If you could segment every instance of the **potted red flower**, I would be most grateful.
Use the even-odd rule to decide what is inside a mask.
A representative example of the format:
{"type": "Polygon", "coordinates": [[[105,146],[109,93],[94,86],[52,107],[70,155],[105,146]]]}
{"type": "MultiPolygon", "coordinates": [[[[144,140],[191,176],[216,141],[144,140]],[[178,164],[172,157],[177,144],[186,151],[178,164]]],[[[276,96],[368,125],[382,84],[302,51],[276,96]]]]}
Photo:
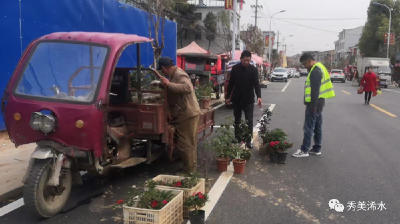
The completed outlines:
{"type": "Polygon", "coordinates": [[[270,151],[270,162],[274,163],[285,164],[286,164],[287,152],[287,150],[293,146],[293,143],[290,143],[286,141],[282,142],[278,141],[274,141],[269,143],[268,147],[270,151]]]}
{"type": "Polygon", "coordinates": [[[208,202],[209,199],[208,194],[204,194],[201,192],[196,192],[198,193],[193,193],[193,195],[188,197],[184,202],[184,205],[194,210],[189,212],[189,216],[191,224],[204,224],[205,222],[205,211],[200,209],[205,206],[206,202],[208,202]]]}

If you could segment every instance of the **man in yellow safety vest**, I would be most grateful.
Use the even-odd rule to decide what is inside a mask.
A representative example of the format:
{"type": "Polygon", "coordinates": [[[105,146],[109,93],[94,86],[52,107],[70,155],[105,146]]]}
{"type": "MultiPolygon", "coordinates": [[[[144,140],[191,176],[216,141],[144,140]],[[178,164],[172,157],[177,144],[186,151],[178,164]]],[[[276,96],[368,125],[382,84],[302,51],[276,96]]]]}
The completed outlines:
{"type": "Polygon", "coordinates": [[[304,136],[302,146],[296,153],[292,154],[293,157],[307,157],[311,154],[316,155],[321,155],[322,127],[322,111],[325,104],[325,99],[332,98],[335,96],[332,83],[330,79],[329,73],[323,64],[315,61],[314,57],[309,53],[305,53],[301,56],[300,61],[309,71],[306,83],[305,82],[304,102],[306,106],[304,128],[303,126],[304,136]],[[311,141],[314,134],[314,145],[310,151],[311,141]]]}

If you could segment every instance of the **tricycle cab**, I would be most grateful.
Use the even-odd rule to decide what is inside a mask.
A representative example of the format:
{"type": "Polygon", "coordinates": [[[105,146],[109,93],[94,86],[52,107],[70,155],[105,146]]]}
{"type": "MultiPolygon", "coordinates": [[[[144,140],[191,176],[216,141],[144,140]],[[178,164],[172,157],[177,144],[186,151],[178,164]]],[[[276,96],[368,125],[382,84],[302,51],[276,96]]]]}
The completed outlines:
{"type": "MultiPolygon", "coordinates": [[[[153,41],[151,39],[134,35],[103,33],[69,32],[63,32],[46,35],[32,42],[27,48],[20,60],[9,82],[2,99],[2,114],[11,140],[16,146],[29,143],[48,140],[85,151],[93,151],[96,157],[101,157],[103,153],[107,128],[107,113],[113,96],[118,95],[111,93],[114,73],[131,72],[135,69],[125,69],[119,70],[115,68],[123,49],[132,44],[137,44],[138,61],[140,65],[140,43],[153,41]]],[[[139,80],[139,89],[129,90],[128,94],[136,92],[140,101],[143,95],[140,88],[140,78],[139,80]]],[[[135,107],[147,113],[149,108],[135,107]]],[[[139,65],[136,71],[142,73],[139,65]]],[[[157,131],[153,128],[156,132],[162,132],[159,127],[157,131]]],[[[143,116],[145,120],[150,118],[147,116],[143,116]]],[[[161,118],[160,123],[165,123],[161,118]]]]}

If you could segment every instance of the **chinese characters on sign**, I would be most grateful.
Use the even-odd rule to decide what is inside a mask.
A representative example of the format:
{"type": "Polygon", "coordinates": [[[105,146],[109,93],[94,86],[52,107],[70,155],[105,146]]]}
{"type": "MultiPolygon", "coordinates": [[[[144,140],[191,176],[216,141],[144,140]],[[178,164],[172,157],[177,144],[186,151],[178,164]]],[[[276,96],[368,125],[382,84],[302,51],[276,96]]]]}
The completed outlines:
{"type": "Polygon", "coordinates": [[[233,0],[225,0],[225,10],[233,10],[233,0]]]}
{"type": "MultiPolygon", "coordinates": [[[[390,33],[390,45],[394,45],[395,43],[395,34],[394,33],[390,33]]],[[[387,44],[387,34],[385,34],[384,43],[387,44]]]]}
{"type": "MultiPolygon", "coordinates": [[[[379,202],[371,201],[349,201],[346,206],[348,212],[349,211],[382,211],[387,209],[382,201],[378,203],[379,202]]],[[[342,204],[336,199],[331,199],[328,204],[330,209],[330,210],[334,210],[338,212],[344,212],[345,208],[345,206],[342,204]]]]}

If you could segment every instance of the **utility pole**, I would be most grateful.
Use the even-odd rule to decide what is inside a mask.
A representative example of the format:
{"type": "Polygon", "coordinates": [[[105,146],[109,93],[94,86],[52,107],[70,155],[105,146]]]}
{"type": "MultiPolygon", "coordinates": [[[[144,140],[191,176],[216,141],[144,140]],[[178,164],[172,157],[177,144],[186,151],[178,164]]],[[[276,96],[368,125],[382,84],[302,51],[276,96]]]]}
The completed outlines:
{"type": "Polygon", "coordinates": [[[237,0],[233,0],[233,24],[232,41],[232,47],[231,60],[234,60],[235,56],[236,44],[236,37],[237,21],[237,13],[236,15],[237,9],[237,0]]]}
{"type": "Polygon", "coordinates": [[[250,5],[252,6],[250,7],[255,9],[255,17],[254,15],[255,19],[255,27],[257,27],[257,18],[260,18],[256,15],[258,15],[258,9],[261,8],[261,9],[263,8],[261,4],[261,6],[259,5],[258,4],[258,0],[256,0],[256,5],[250,5]]]}

